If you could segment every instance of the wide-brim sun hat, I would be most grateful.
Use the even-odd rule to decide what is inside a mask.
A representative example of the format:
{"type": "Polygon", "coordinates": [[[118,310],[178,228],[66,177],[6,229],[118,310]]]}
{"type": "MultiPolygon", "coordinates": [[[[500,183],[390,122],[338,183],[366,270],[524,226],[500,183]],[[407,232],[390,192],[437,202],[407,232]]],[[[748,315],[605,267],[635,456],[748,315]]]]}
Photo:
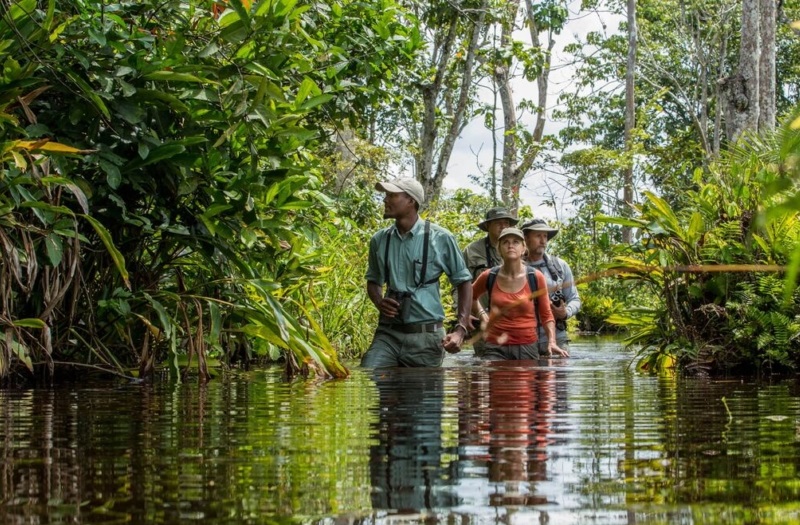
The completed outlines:
{"type": "Polygon", "coordinates": [[[411,196],[419,205],[422,205],[424,201],[424,190],[422,185],[415,178],[407,177],[400,177],[387,182],[379,182],[375,184],[375,189],[382,192],[391,193],[397,193],[404,192],[411,196]]]}
{"type": "Polygon", "coordinates": [[[494,220],[503,219],[509,220],[513,225],[517,224],[519,219],[511,214],[506,208],[496,207],[488,210],[485,215],[485,219],[478,224],[479,229],[486,231],[488,223],[494,220]]]}
{"type": "Polygon", "coordinates": [[[533,231],[536,232],[546,232],[548,240],[549,240],[556,236],[559,231],[558,229],[550,227],[543,219],[533,219],[523,224],[522,229],[523,232],[533,231]]]}
{"type": "Polygon", "coordinates": [[[507,236],[516,236],[524,242],[524,233],[519,229],[515,227],[509,227],[503,229],[498,237],[498,241],[502,239],[507,236]]]}

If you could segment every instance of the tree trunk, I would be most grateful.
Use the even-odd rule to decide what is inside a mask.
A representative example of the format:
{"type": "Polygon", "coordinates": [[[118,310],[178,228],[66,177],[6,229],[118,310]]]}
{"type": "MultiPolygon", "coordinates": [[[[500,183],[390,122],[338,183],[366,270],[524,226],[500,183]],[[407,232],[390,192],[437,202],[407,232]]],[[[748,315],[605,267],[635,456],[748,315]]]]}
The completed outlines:
{"type": "MultiPolygon", "coordinates": [[[[723,88],[722,84],[718,82],[715,88],[714,98],[718,101],[720,106],[715,113],[712,143],[712,151],[715,156],[719,156],[721,149],[722,130],[723,104],[723,88]]],[[[727,53],[727,35],[723,35],[720,44],[719,57],[725,57],[727,53]]],[[[718,78],[723,78],[724,64],[724,60],[720,60],[719,65],[718,78]]]]}
{"type": "Polygon", "coordinates": [[[454,98],[452,92],[452,88],[445,82],[448,72],[453,66],[453,60],[461,60],[455,52],[458,47],[458,37],[463,30],[465,22],[462,13],[454,9],[446,34],[440,44],[435,45],[432,54],[432,61],[436,71],[434,78],[430,83],[419,86],[423,100],[422,130],[419,134],[418,151],[415,160],[416,176],[425,188],[426,205],[438,199],[456,139],[466,125],[466,111],[471,99],[471,92],[476,66],[476,58],[485,21],[488,0],[484,0],[471,24],[470,38],[466,46],[459,87],[454,98]],[[440,138],[440,129],[447,126],[444,136],[440,138]]]}
{"type": "Polygon", "coordinates": [[[746,130],[754,131],[758,129],[760,96],[759,91],[760,84],[759,71],[761,49],[760,26],[760,0],[743,0],[742,13],[741,38],[738,69],[736,73],[722,81],[722,86],[725,97],[726,130],[730,140],[734,141],[746,130]]]}
{"type": "MultiPolygon", "coordinates": [[[[494,75],[503,111],[503,141],[501,198],[512,214],[516,213],[519,203],[519,186],[514,187],[513,174],[517,166],[518,150],[517,127],[518,123],[511,85],[510,70],[511,66],[510,59],[505,59],[494,65],[494,75]]],[[[502,22],[500,49],[507,49],[512,43],[512,37],[514,25],[519,7],[519,0],[512,0],[506,4],[506,18],[502,22]]]]}
{"type": "MultiPolygon", "coordinates": [[[[628,215],[632,208],[633,202],[633,172],[634,164],[632,132],[635,126],[635,83],[636,55],[638,39],[636,23],[636,0],[628,0],[628,45],[629,43],[626,77],[626,95],[624,140],[625,144],[625,170],[623,184],[624,215],[628,215]]],[[[630,226],[624,226],[622,230],[622,242],[628,244],[632,242],[632,230],[630,226]]]]}
{"type": "Polygon", "coordinates": [[[776,36],[776,21],[777,17],[776,0],[760,0],[760,27],[761,49],[759,64],[759,104],[758,131],[769,131],[774,130],[776,121],[776,66],[775,62],[776,36]]]}
{"type": "MultiPolygon", "coordinates": [[[[517,115],[510,87],[507,87],[508,96],[503,99],[503,88],[500,89],[505,121],[503,163],[502,198],[508,207],[516,211],[519,205],[519,193],[523,180],[530,170],[539,154],[545,126],[552,50],[556,42],[549,35],[555,28],[549,28],[547,47],[543,47],[539,34],[541,29],[533,14],[535,12],[532,0],[526,0],[527,23],[529,30],[532,47],[542,50],[542,66],[536,79],[538,95],[536,107],[536,120],[533,132],[524,146],[525,151],[521,152],[517,115]]],[[[519,8],[519,2],[509,2],[513,7],[511,22],[512,25],[519,8]]],[[[507,65],[504,72],[510,83],[507,65]]]]}
{"type": "Polygon", "coordinates": [[[432,188],[428,186],[433,176],[434,155],[439,131],[436,116],[447,66],[451,58],[453,46],[457,36],[458,16],[454,11],[451,17],[447,32],[441,43],[435,43],[432,53],[432,61],[437,70],[432,81],[419,87],[423,103],[423,110],[418,154],[415,157],[416,175],[425,188],[426,204],[433,198],[432,188]]]}

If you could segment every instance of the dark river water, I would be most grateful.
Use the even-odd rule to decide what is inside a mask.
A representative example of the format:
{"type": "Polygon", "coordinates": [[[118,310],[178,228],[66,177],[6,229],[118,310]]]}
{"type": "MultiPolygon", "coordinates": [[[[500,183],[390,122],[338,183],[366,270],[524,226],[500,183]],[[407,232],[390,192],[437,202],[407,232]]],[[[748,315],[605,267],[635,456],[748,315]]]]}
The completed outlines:
{"type": "Polygon", "coordinates": [[[633,355],[613,341],[588,338],[573,342],[571,359],[482,364],[467,352],[446,358],[443,369],[362,370],[351,362],[352,377],[346,380],[282,382],[280,368],[232,372],[201,387],[195,380],[178,384],[92,383],[54,389],[0,390],[0,473],[0,523],[290,523],[607,524],[630,523],[800,523],[800,389],[796,380],[694,379],[637,375],[629,366],[633,355]]]}

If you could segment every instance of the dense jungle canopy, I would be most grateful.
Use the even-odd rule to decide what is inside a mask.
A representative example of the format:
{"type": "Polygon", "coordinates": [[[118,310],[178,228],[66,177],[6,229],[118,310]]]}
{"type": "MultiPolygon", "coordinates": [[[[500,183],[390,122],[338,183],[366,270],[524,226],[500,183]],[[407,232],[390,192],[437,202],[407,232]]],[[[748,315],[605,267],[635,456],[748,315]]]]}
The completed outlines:
{"type": "Polygon", "coordinates": [[[538,212],[520,197],[533,181],[554,169],[563,175],[572,215],[558,217],[562,231],[554,247],[580,277],[584,308],[573,329],[600,331],[623,328],[641,356],[642,368],[679,367],[696,372],[794,370],[800,363],[800,298],[795,285],[800,259],[797,186],[800,121],[797,117],[800,50],[798,1],[737,0],[433,1],[400,0],[96,1],[16,0],[0,6],[0,47],[4,55],[0,85],[0,325],[0,380],[6,383],[91,369],[146,378],[165,368],[176,378],[195,369],[204,380],[220,366],[285,357],[288,371],[343,378],[348,373],[338,356],[358,356],[368,344],[377,315],[363,292],[367,239],[382,224],[374,183],[397,173],[413,174],[426,186],[426,214],[468,242],[479,233],[474,227],[487,208],[501,202],[528,217],[538,212]],[[444,190],[451,160],[467,125],[482,124],[490,137],[491,161],[476,161],[469,188],[444,190]],[[556,43],[569,23],[598,16],[605,24],[563,46],[572,81],[555,91],[550,83],[556,43]]]}

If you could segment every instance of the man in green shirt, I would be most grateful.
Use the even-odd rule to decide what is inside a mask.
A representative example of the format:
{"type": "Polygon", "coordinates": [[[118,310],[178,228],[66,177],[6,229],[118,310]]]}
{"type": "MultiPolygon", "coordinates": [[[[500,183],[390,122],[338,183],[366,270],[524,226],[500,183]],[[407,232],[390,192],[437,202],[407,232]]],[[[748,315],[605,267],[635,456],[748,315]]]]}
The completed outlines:
{"type": "Polygon", "coordinates": [[[385,193],[384,204],[384,219],[394,219],[394,224],[377,232],[370,240],[368,266],[366,275],[368,296],[380,313],[379,323],[370,347],[362,358],[361,366],[371,368],[402,366],[441,366],[445,351],[457,354],[471,326],[470,313],[472,300],[471,277],[460,252],[455,238],[448,230],[419,218],[419,208],[424,199],[424,188],[415,178],[399,178],[390,182],[376,184],[376,189],[385,193]],[[445,317],[440,295],[439,278],[445,273],[458,291],[458,325],[453,332],[446,334],[443,324],[445,317]]]}
{"type": "MultiPolygon", "coordinates": [[[[463,252],[465,262],[472,276],[473,281],[485,270],[501,264],[502,260],[497,250],[497,246],[500,233],[506,228],[514,226],[518,223],[518,218],[509,213],[507,209],[502,207],[496,207],[488,210],[483,221],[478,224],[478,228],[484,231],[488,234],[467,245],[463,252]]],[[[483,355],[485,342],[482,338],[473,344],[474,353],[479,357],[483,355]]],[[[483,297],[481,301],[484,308],[487,308],[487,298],[483,297]]]]}

